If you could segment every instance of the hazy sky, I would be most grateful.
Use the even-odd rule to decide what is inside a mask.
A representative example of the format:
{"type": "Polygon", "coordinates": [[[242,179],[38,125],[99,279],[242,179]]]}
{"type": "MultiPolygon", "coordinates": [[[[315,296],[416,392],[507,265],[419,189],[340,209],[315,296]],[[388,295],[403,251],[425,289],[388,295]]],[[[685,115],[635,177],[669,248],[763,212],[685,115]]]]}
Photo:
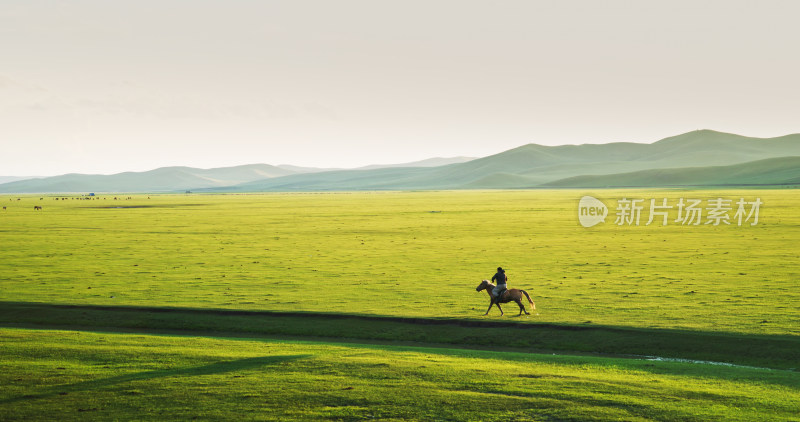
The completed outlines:
{"type": "Polygon", "coordinates": [[[346,167],[417,160],[437,156],[484,156],[524,144],[603,143],[617,141],[649,142],[702,127],[762,138],[800,132],[800,1],[436,1],[310,1],[106,0],[88,1],[0,0],[0,175],[52,175],[70,172],[103,173],[146,170],[169,165],[212,167],[256,163],[346,167]]]}

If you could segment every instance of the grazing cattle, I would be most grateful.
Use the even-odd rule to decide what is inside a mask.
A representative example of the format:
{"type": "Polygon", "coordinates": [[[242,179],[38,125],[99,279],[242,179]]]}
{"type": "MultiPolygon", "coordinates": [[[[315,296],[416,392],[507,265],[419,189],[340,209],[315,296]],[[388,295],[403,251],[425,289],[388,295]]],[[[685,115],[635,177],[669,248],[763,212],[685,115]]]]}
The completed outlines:
{"type": "Polygon", "coordinates": [[[40,206],[34,206],[34,210],[42,210],[42,207],[40,206]]]}
{"type": "Polygon", "coordinates": [[[1,208],[4,210],[6,210],[6,207],[4,206],[1,208]]]}

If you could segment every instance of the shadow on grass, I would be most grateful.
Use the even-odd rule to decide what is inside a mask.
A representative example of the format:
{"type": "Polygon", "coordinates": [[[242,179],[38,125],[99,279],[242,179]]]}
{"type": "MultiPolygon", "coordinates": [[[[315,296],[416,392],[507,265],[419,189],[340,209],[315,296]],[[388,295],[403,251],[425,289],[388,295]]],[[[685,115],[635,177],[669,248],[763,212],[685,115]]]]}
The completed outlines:
{"type": "Polygon", "coordinates": [[[304,312],[281,312],[159,307],[74,305],[18,302],[0,302],[0,326],[27,326],[35,328],[77,329],[101,329],[106,331],[205,335],[223,337],[254,337],[285,336],[307,338],[335,339],[339,341],[365,340],[369,341],[411,343],[418,345],[451,345],[462,348],[509,349],[526,352],[549,352],[610,355],[621,356],[632,355],[720,362],[777,369],[796,369],[800,358],[800,337],[788,335],[764,335],[592,325],[576,325],[438,318],[413,318],[304,312]]]}
{"type": "Polygon", "coordinates": [[[32,395],[27,395],[0,400],[0,404],[5,404],[28,400],[41,399],[71,393],[101,389],[107,387],[131,382],[152,380],[157,378],[176,377],[189,377],[220,374],[230,372],[252,369],[307,357],[311,355],[282,355],[280,356],[269,356],[248,358],[230,361],[219,362],[201,366],[158,370],[141,372],[100,379],[50,387],[44,392],[32,395]]]}

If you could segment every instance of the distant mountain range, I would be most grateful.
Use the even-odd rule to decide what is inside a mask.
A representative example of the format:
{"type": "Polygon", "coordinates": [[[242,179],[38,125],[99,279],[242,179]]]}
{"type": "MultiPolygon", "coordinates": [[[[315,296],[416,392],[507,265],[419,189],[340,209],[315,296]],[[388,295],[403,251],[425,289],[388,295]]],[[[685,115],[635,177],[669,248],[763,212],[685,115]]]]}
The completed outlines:
{"type": "Polygon", "coordinates": [[[363,167],[359,169],[322,169],[261,164],[204,170],[185,167],[168,167],[140,173],[129,172],[112,175],[88,175],[72,174],[47,178],[23,180],[0,184],[0,192],[8,193],[57,192],[150,192],[187,190],[209,192],[316,191],[343,190],[469,189],[566,188],[741,186],[766,185],[800,185],[800,134],[771,138],[753,138],[708,130],[699,130],[664,139],[651,144],[621,143],[548,146],[529,144],[490,156],[474,159],[468,157],[438,158],[412,163],[363,167]]]}
{"type": "Polygon", "coordinates": [[[708,130],[700,130],[668,138],[651,144],[621,143],[548,146],[529,144],[494,155],[465,162],[429,168],[386,168],[370,170],[348,170],[311,174],[300,174],[256,181],[219,189],[224,192],[421,189],[502,189],[556,187],[692,186],[774,184],[793,184],[792,177],[800,177],[800,165],[789,165],[780,172],[775,172],[766,164],[753,164],[747,172],[729,168],[730,177],[719,176],[709,177],[716,169],[705,173],[696,171],[688,173],[693,177],[677,177],[685,169],[736,165],[772,158],[800,156],[800,134],[767,139],[751,138],[708,130]],[[674,178],[653,176],[633,179],[625,173],[669,168],[674,178]],[[609,175],[619,175],[616,181],[609,175]],[[592,184],[594,179],[602,180],[592,184]]]}
{"type": "Polygon", "coordinates": [[[29,179],[38,178],[40,177],[34,176],[25,177],[15,176],[0,176],[0,184],[2,184],[20,180],[24,180],[29,179]]]}
{"type": "MultiPolygon", "coordinates": [[[[226,187],[256,181],[290,175],[321,173],[342,170],[333,168],[320,168],[285,165],[252,164],[239,166],[208,169],[185,167],[166,167],[144,172],[127,172],[109,175],[69,174],[51,177],[29,178],[10,176],[0,176],[0,193],[53,193],[76,192],[169,192],[226,187]]],[[[429,167],[469,161],[472,157],[454,157],[450,158],[433,158],[410,163],[366,166],[360,169],[376,169],[394,167],[429,167]]]]}
{"type": "Polygon", "coordinates": [[[69,174],[58,176],[23,180],[0,184],[0,192],[17,193],[66,192],[152,192],[184,190],[188,188],[200,188],[221,187],[269,178],[296,174],[292,170],[264,164],[256,164],[234,167],[210,169],[199,169],[187,167],[166,167],[144,172],[127,172],[110,175],[69,174]]]}

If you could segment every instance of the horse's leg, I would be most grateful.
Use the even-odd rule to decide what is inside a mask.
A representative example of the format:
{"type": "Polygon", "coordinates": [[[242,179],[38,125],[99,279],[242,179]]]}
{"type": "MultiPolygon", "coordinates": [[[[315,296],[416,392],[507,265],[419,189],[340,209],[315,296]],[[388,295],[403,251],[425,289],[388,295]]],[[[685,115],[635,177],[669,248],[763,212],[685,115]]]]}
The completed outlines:
{"type": "MultiPolygon", "coordinates": [[[[494,301],[490,299],[490,303],[489,307],[484,315],[484,316],[488,315],[489,311],[490,311],[492,306],[494,305],[494,301]]],[[[499,304],[498,307],[499,309],[499,304]]]]}
{"type": "Polygon", "coordinates": [[[515,299],[515,301],[518,305],[520,309],[518,316],[522,316],[521,315],[523,311],[527,314],[525,315],[529,315],[529,314],[522,303],[520,299],[515,299]]]}
{"type": "Polygon", "coordinates": [[[497,301],[496,305],[500,311],[501,312],[501,316],[505,315],[504,314],[504,313],[501,307],[500,308],[500,303],[498,302],[497,301]]]}

